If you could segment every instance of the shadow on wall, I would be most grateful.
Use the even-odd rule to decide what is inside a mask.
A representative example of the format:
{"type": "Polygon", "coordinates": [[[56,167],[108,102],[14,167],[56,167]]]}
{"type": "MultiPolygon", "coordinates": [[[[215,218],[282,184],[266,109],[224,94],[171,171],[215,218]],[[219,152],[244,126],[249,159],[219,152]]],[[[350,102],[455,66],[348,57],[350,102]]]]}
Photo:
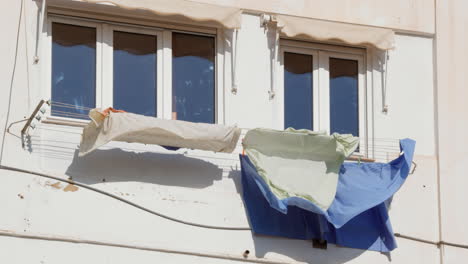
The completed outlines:
{"type": "MultiPolygon", "coordinates": [[[[217,180],[222,180],[222,169],[211,163],[199,159],[187,157],[181,154],[169,154],[149,152],[138,153],[125,151],[117,149],[97,150],[84,157],[78,157],[78,150],[75,151],[72,162],[68,168],[66,174],[72,177],[75,181],[90,185],[103,182],[131,182],[135,181],[170,186],[175,186],[191,188],[204,188],[211,185],[217,180]]],[[[278,254],[287,256],[299,262],[312,263],[345,263],[361,255],[365,251],[355,249],[345,248],[329,245],[327,250],[313,249],[311,241],[256,235],[252,234],[255,256],[259,258],[267,257],[271,254],[278,254]],[[304,247],[310,247],[310,254],[304,254],[304,247]]],[[[239,170],[234,170],[229,173],[228,178],[234,181],[237,193],[242,194],[241,174],[239,170]]]]}
{"type": "MultiPolygon", "coordinates": [[[[253,235],[256,257],[261,258],[265,257],[269,253],[279,254],[287,256],[299,262],[329,264],[337,264],[346,263],[358,257],[366,251],[363,250],[341,247],[329,244],[327,250],[312,248],[312,241],[299,240],[257,235],[253,235]],[[304,252],[304,243],[311,248],[307,255],[304,252]]],[[[382,262],[386,262],[387,258],[382,255],[382,262]]]]}
{"type": "MultiPolygon", "coordinates": [[[[345,263],[359,256],[365,252],[365,250],[341,247],[329,244],[327,250],[312,248],[312,241],[261,235],[255,235],[252,231],[252,236],[254,244],[255,254],[256,258],[264,258],[270,253],[284,255],[289,257],[299,262],[312,263],[345,263]],[[304,254],[304,244],[310,248],[309,254],[304,254]]],[[[238,170],[234,170],[229,173],[228,178],[233,180],[235,184],[237,193],[242,194],[241,172],[238,170]]],[[[383,258],[382,261],[386,261],[388,257],[382,255],[383,258]]],[[[244,205],[245,214],[249,214],[248,213],[244,205]]]]}
{"type": "Polygon", "coordinates": [[[84,157],[78,157],[78,150],[75,151],[72,162],[65,173],[72,177],[75,181],[87,184],[92,184],[104,182],[132,182],[136,181],[161,185],[185,187],[190,188],[204,188],[212,185],[214,181],[222,179],[222,169],[211,163],[199,159],[187,157],[181,154],[169,154],[149,152],[138,153],[125,151],[117,149],[100,150],[96,150],[84,157]]]}

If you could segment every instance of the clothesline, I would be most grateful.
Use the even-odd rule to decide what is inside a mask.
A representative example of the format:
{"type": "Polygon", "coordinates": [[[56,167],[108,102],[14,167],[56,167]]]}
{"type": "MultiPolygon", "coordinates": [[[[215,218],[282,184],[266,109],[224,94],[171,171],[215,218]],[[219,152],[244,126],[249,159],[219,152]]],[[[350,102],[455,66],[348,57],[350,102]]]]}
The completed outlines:
{"type": "Polygon", "coordinates": [[[77,109],[90,110],[94,108],[82,106],[71,104],[55,101],[49,100],[49,104],[58,106],[59,107],[70,108],[77,109]]]}
{"type": "MultiPolygon", "coordinates": [[[[71,104],[62,102],[49,100],[49,104],[54,105],[55,105],[58,107],[68,108],[80,110],[91,110],[95,108],[96,107],[88,107],[71,104]]],[[[380,138],[374,137],[374,139],[381,141],[399,141],[399,139],[387,138],[380,138]]],[[[251,128],[243,127],[239,127],[244,130],[249,130],[253,128],[251,128]]]]}
{"type": "MultiPolygon", "coordinates": [[[[357,152],[347,158],[348,161],[366,162],[385,161],[391,160],[400,155],[398,139],[380,138],[373,138],[373,144],[367,145],[368,144],[361,144],[367,140],[360,138],[361,145],[363,145],[362,153],[357,152]],[[394,144],[390,144],[393,140],[394,144]],[[370,152],[370,157],[368,156],[370,152]]],[[[46,102],[51,106],[55,106],[59,108],[66,108],[61,110],[53,110],[53,115],[62,117],[66,117],[84,119],[88,119],[88,115],[83,113],[69,112],[65,110],[70,109],[81,110],[81,112],[92,110],[93,108],[83,106],[79,106],[67,103],[50,100],[46,102]]],[[[242,153],[242,144],[238,143],[231,147],[236,154],[242,153]]],[[[241,130],[241,138],[243,138],[247,132],[251,130],[251,128],[236,128],[241,130]]],[[[36,107],[35,113],[29,119],[35,118],[38,110],[36,107]]],[[[40,112],[45,113],[45,109],[41,108],[40,112]]],[[[193,125],[197,126],[202,124],[193,123],[193,125]]],[[[168,122],[161,120],[157,122],[168,122]]],[[[149,144],[155,144],[154,142],[149,144]]],[[[204,124],[209,126],[209,124],[204,124]]],[[[169,144],[168,146],[173,146],[169,144]]],[[[416,163],[414,167],[416,168],[416,163]]]]}
{"type": "MultiPolygon", "coordinates": [[[[53,113],[55,116],[72,118],[85,119],[89,119],[88,114],[82,113],[93,109],[92,107],[88,107],[57,101],[48,100],[48,104],[57,109],[53,109],[53,113]],[[76,110],[80,112],[72,112],[71,109],[76,110]]],[[[389,159],[388,154],[395,154],[399,152],[399,139],[385,138],[377,138],[373,137],[374,143],[367,146],[369,152],[373,152],[373,156],[374,156],[378,159],[389,159]]],[[[374,161],[370,159],[363,157],[355,156],[350,159],[353,160],[360,160],[364,162],[374,161]]],[[[242,137],[249,130],[253,128],[240,127],[242,137]]],[[[360,141],[365,143],[365,139],[361,138],[360,141]]]]}
{"type": "MultiPolygon", "coordinates": [[[[350,135],[338,134],[328,135],[324,133],[290,129],[284,131],[269,129],[251,129],[245,134],[242,146],[247,154],[240,157],[243,198],[253,233],[300,239],[320,239],[343,246],[387,252],[393,250],[396,246],[385,203],[401,186],[411,170],[415,141],[408,139],[400,140],[401,156],[389,163],[362,164],[350,163],[343,163],[344,159],[354,153],[362,139],[350,135]],[[356,227],[360,232],[360,237],[356,239],[356,227]]],[[[136,142],[147,144],[230,153],[239,150],[239,140],[241,129],[236,127],[202,123],[184,122],[176,120],[167,120],[129,113],[107,116],[109,127],[100,125],[105,119],[95,120],[84,128],[79,150],[79,157],[85,155],[111,141],[136,142]]],[[[40,151],[59,158],[66,158],[74,148],[67,146],[50,146],[39,144],[40,151]]],[[[27,128],[33,119],[41,120],[40,115],[46,113],[43,99],[28,120],[27,128]]],[[[83,113],[74,113],[53,109],[52,113],[78,117],[87,116],[83,113]]],[[[67,103],[49,101],[49,105],[68,109],[75,106],[67,103]]],[[[367,162],[375,161],[364,157],[351,157],[352,160],[367,162]]],[[[80,107],[83,112],[86,107],[80,107]]],[[[384,145],[388,151],[389,146],[384,145]]]]}

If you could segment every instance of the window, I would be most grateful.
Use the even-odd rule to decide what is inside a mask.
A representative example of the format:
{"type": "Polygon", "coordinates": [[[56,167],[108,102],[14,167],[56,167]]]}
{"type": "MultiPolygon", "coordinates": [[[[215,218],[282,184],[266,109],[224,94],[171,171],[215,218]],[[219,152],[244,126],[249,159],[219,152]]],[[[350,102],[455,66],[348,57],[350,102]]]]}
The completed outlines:
{"type": "Polygon", "coordinates": [[[290,127],[298,129],[308,129],[313,130],[313,89],[313,56],[311,55],[286,52],[284,54],[284,106],[285,104],[284,124],[285,128],[290,127]]]}
{"type": "Polygon", "coordinates": [[[362,138],[359,151],[367,149],[366,112],[365,65],[364,66],[365,50],[361,49],[338,47],[327,45],[298,42],[286,40],[281,40],[280,59],[280,65],[282,81],[279,82],[283,87],[278,93],[282,108],[283,118],[282,128],[309,129],[317,131],[324,130],[331,133],[350,134],[362,138]]]}
{"type": "Polygon", "coordinates": [[[172,63],[173,67],[172,90],[173,102],[172,106],[173,118],[187,121],[213,123],[215,118],[214,112],[215,82],[214,68],[215,60],[215,46],[213,37],[199,36],[180,33],[172,33],[173,52],[172,63]]]}
{"type": "Polygon", "coordinates": [[[54,33],[52,37],[52,101],[64,103],[62,107],[58,105],[53,105],[52,110],[52,115],[79,117],[86,114],[83,107],[95,107],[96,103],[96,28],[63,24],[59,23],[52,23],[52,29],[54,33]],[[67,108],[65,104],[81,106],[76,108],[67,108]]]}
{"type": "Polygon", "coordinates": [[[358,61],[354,60],[334,58],[330,57],[329,60],[329,73],[330,105],[330,132],[332,133],[336,132],[342,134],[352,134],[355,136],[359,136],[359,111],[358,106],[359,102],[358,97],[358,61]]]}
{"type": "Polygon", "coordinates": [[[157,83],[157,36],[138,34],[119,31],[113,31],[113,107],[117,109],[123,109],[126,111],[149,116],[156,116],[157,106],[157,99],[156,95],[157,83]]]}
{"type": "Polygon", "coordinates": [[[56,17],[52,15],[49,18],[50,58],[50,78],[48,85],[52,102],[52,117],[57,118],[87,119],[88,110],[95,107],[106,108],[110,106],[130,112],[150,116],[196,122],[216,123],[216,39],[213,33],[186,32],[157,28],[119,25],[109,22],[94,22],[71,18],[56,17]]]}

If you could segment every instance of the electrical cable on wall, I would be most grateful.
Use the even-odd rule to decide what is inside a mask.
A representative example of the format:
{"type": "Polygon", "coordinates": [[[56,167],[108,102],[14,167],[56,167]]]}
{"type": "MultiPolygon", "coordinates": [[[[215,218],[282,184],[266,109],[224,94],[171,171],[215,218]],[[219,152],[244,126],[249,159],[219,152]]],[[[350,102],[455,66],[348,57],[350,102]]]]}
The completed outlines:
{"type": "Polygon", "coordinates": [[[23,13],[24,0],[21,0],[20,5],[19,17],[16,36],[16,43],[14,57],[13,66],[10,83],[9,96],[7,107],[7,110],[5,123],[3,131],[2,143],[1,147],[0,156],[0,165],[2,164],[5,141],[6,132],[9,122],[10,111],[12,99],[12,95],[14,80],[16,72],[17,64],[18,53],[19,41],[21,26],[22,17],[23,13]]]}
{"type": "Polygon", "coordinates": [[[158,252],[193,256],[229,260],[239,262],[270,264],[287,264],[291,262],[270,260],[265,258],[253,257],[248,257],[249,251],[244,251],[243,257],[227,254],[218,254],[196,251],[176,250],[178,249],[156,247],[144,246],[111,242],[76,238],[72,238],[59,236],[40,234],[31,234],[30,232],[24,233],[18,233],[4,230],[0,230],[0,236],[11,237],[25,239],[33,239],[47,241],[51,241],[64,242],[78,244],[84,244],[111,247],[123,248],[140,250],[158,252]]]}
{"type": "Polygon", "coordinates": [[[113,194],[107,192],[91,186],[70,180],[46,174],[32,171],[24,169],[17,168],[1,165],[0,168],[1,169],[31,174],[59,181],[64,182],[84,188],[104,195],[109,197],[120,201],[144,211],[149,213],[171,221],[183,224],[202,228],[211,229],[225,230],[240,231],[249,231],[252,229],[249,227],[237,227],[217,226],[200,224],[182,220],[163,214],[137,204],[113,194]]]}
{"type": "Polygon", "coordinates": [[[25,28],[24,32],[25,46],[25,51],[26,55],[25,58],[26,62],[27,86],[27,110],[28,112],[31,110],[30,107],[31,100],[30,91],[30,80],[29,61],[29,56],[28,45],[29,47],[28,38],[28,34],[26,29],[28,28],[27,11],[27,4],[25,4],[23,10],[24,22],[25,28]]]}
{"type": "MultiPolygon", "coordinates": [[[[0,169],[35,175],[75,185],[89,190],[95,192],[105,195],[109,197],[120,201],[144,211],[171,221],[187,225],[203,228],[220,230],[243,231],[251,231],[251,227],[233,227],[217,226],[194,223],[182,220],[162,214],[137,204],[113,194],[104,191],[87,185],[58,177],[54,176],[23,169],[0,165],[0,169]]],[[[414,237],[405,235],[399,233],[395,233],[395,236],[401,238],[419,242],[438,246],[442,245],[446,245],[456,247],[468,249],[468,245],[465,245],[441,241],[436,242],[414,237]]]]}
{"type": "MultiPolygon", "coordinates": [[[[382,97],[382,112],[387,113],[388,111],[388,106],[386,101],[387,85],[387,78],[388,62],[387,64],[388,56],[388,52],[385,55],[385,61],[384,65],[385,69],[384,81],[382,97]]],[[[78,113],[71,113],[66,111],[56,110],[54,112],[59,114],[68,115],[71,117],[87,117],[87,115],[78,113]]],[[[236,56],[237,52],[234,53],[234,48],[232,53],[234,65],[233,71],[233,75],[235,75],[235,70],[236,66],[234,66],[236,64],[237,60],[236,56]]],[[[12,84],[10,87],[10,93],[9,97],[10,97],[8,108],[7,121],[8,125],[8,118],[10,110],[10,106],[12,94],[12,84]]],[[[275,86],[276,88],[275,83],[274,76],[272,76],[272,83],[270,97],[272,92],[274,97],[275,86]]],[[[237,91],[237,78],[233,78],[233,93],[237,91]]],[[[37,55],[38,48],[37,48],[39,41],[36,44],[36,52],[35,61],[39,59],[37,55]]],[[[44,12],[45,8],[45,0],[43,0],[42,3],[43,7],[40,12],[44,12]]],[[[16,66],[16,54],[15,57],[15,63],[13,73],[14,77],[16,66]]],[[[77,109],[76,105],[73,107],[67,106],[61,106],[67,108],[72,108],[77,109]]],[[[0,158],[0,165],[1,163],[1,158],[3,155],[3,144],[2,145],[2,152],[0,158]]],[[[237,48],[237,32],[236,34],[235,40],[237,48]]],[[[25,12],[23,8],[23,2],[22,4],[22,9],[24,14],[25,12]]],[[[272,62],[276,63],[276,57],[272,62]]],[[[5,139],[3,137],[3,143],[4,143],[5,139]]],[[[276,56],[276,50],[275,50],[275,57],[276,56]]],[[[20,24],[18,29],[20,29],[20,24]]],[[[18,45],[16,48],[18,49],[18,45]]],[[[275,45],[275,49],[277,48],[275,45]]],[[[12,81],[13,83],[13,76],[12,81]]],[[[43,14],[40,15],[43,16],[43,14]]],[[[43,21],[43,19],[40,20],[43,21]]],[[[27,50],[27,44],[26,47],[27,50]]]]}

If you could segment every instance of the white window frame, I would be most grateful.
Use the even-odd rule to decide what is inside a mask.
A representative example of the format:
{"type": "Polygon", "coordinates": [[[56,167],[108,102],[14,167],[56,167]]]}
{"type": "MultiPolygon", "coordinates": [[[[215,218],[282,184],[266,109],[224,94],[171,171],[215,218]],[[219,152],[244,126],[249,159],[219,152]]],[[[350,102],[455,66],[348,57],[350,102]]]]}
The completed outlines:
{"type": "MultiPolygon", "coordinates": [[[[222,68],[224,51],[223,40],[220,39],[219,31],[203,29],[197,30],[197,27],[187,26],[181,26],[177,29],[172,26],[165,28],[154,26],[130,24],[116,22],[112,19],[94,19],[80,18],[53,14],[48,14],[47,21],[47,29],[43,39],[45,44],[43,48],[45,74],[42,92],[43,98],[51,98],[52,92],[52,82],[51,78],[52,68],[52,22],[96,28],[96,107],[105,108],[113,105],[113,31],[120,31],[139,34],[153,35],[157,37],[157,106],[156,113],[157,117],[165,119],[172,119],[172,33],[176,32],[194,35],[199,35],[213,37],[215,48],[215,67],[214,108],[215,106],[214,119],[215,123],[220,124],[224,124],[224,100],[222,88],[220,84],[223,83],[224,69],[222,68]]],[[[84,126],[89,121],[82,119],[56,116],[52,116],[50,112],[45,116],[48,122],[59,124],[84,126]]]]}
{"type": "MultiPolygon", "coordinates": [[[[45,98],[52,99],[52,27],[52,23],[59,23],[78,26],[96,28],[96,76],[95,99],[96,107],[98,108],[102,107],[102,96],[103,92],[102,85],[102,59],[101,61],[102,53],[102,29],[98,23],[94,22],[70,18],[64,18],[52,16],[48,18],[47,25],[47,39],[45,47],[46,69],[44,72],[46,73],[45,82],[43,92],[45,98]]],[[[50,110],[45,117],[50,120],[78,123],[87,123],[87,120],[69,117],[56,116],[52,116],[50,110]]]]}
{"type": "Polygon", "coordinates": [[[163,31],[156,29],[150,29],[132,26],[127,26],[115,25],[104,23],[103,26],[103,43],[106,47],[104,48],[102,61],[105,61],[108,66],[103,68],[103,86],[107,89],[103,89],[102,100],[102,104],[104,107],[113,106],[113,78],[114,67],[113,58],[114,47],[113,42],[113,35],[114,31],[147,35],[156,36],[157,53],[156,92],[156,107],[155,111],[157,117],[163,117],[163,106],[164,102],[163,97],[163,92],[164,88],[163,83],[163,72],[162,68],[163,64],[163,31]]]}
{"type": "Polygon", "coordinates": [[[278,115],[278,129],[284,129],[284,53],[288,52],[313,56],[313,129],[316,131],[330,131],[330,94],[329,59],[333,58],[355,60],[358,62],[358,109],[360,146],[358,154],[371,157],[369,150],[372,125],[370,119],[371,113],[367,98],[371,97],[369,92],[367,76],[371,76],[372,71],[367,65],[367,54],[365,49],[346,47],[324,44],[303,42],[299,41],[280,39],[278,74],[278,87],[276,105],[278,115]]]}
{"type": "Polygon", "coordinates": [[[280,74],[278,74],[279,90],[276,94],[277,100],[281,102],[279,105],[280,118],[279,123],[279,129],[284,129],[284,115],[285,111],[284,104],[284,64],[284,53],[286,52],[312,56],[312,69],[313,83],[312,96],[313,100],[312,104],[313,124],[313,130],[320,130],[320,118],[319,113],[320,99],[320,91],[316,88],[319,87],[319,65],[318,60],[319,54],[317,50],[313,50],[304,48],[296,47],[280,47],[280,54],[279,58],[280,64],[279,71],[280,69],[280,74]]]}

